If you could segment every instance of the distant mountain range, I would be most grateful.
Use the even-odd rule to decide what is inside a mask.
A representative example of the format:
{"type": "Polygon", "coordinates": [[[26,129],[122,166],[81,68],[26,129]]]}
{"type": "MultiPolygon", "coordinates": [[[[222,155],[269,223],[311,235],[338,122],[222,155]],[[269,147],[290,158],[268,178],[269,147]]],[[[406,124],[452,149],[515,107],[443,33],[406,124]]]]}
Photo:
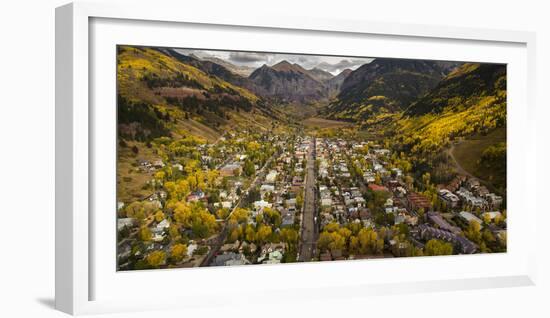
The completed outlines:
{"type": "Polygon", "coordinates": [[[324,83],[328,81],[334,77],[332,74],[319,68],[316,67],[309,70],[307,70],[308,74],[316,80],[322,83],[324,83]]]}
{"type": "Polygon", "coordinates": [[[353,71],[350,69],[345,69],[337,75],[331,78],[325,82],[326,85],[328,89],[328,94],[330,97],[334,97],[338,95],[345,80],[353,71]]]}
{"type": "Polygon", "coordinates": [[[338,94],[345,78],[353,71],[346,69],[336,76],[318,67],[306,69],[298,64],[284,60],[272,66],[265,65],[256,69],[248,67],[237,66],[227,61],[214,57],[201,57],[191,54],[187,55],[173,49],[160,48],[159,51],[175,58],[179,61],[193,66],[207,73],[218,77],[230,83],[247,89],[264,98],[273,100],[282,103],[288,103],[297,102],[302,103],[322,100],[327,101],[338,94]]]}
{"type": "MultiPolygon", "coordinates": [[[[284,103],[297,102],[308,102],[322,100],[327,100],[337,94],[346,76],[350,74],[351,70],[346,70],[335,76],[328,72],[318,68],[306,69],[296,63],[292,64],[287,61],[282,61],[272,66],[265,65],[256,69],[247,77],[239,75],[235,70],[240,68],[231,63],[217,58],[200,58],[192,54],[185,55],[171,49],[160,49],[159,51],[171,56],[182,62],[193,66],[207,73],[218,77],[230,83],[247,89],[264,98],[284,103]]],[[[241,69],[240,74],[247,73],[241,69]]]]}
{"type": "Polygon", "coordinates": [[[214,62],[214,60],[219,60],[223,62],[221,59],[209,57],[208,59],[202,59],[192,54],[188,55],[184,55],[173,49],[160,49],[159,51],[177,59],[178,61],[195,67],[210,75],[218,77],[232,84],[249,89],[253,89],[253,83],[249,81],[247,77],[242,76],[233,71],[231,71],[239,68],[228,61],[221,64],[218,62],[214,62]]]}
{"type": "Polygon", "coordinates": [[[272,67],[265,65],[253,72],[249,78],[254,82],[257,87],[256,91],[259,95],[276,99],[285,102],[309,102],[323,100],[327,101],[335,96],[339,93],[344,81],[353,71],[349,69],[344,70],[335,76],[328,72],[316,67],[308,70],[295,63],[292,64],[286,61],[282,61],[272,67]]]}
{"type": "Polygon", "coordinates": [[[422,116],[431,113],[460,112],[487,96],[495,96],[495,100],[501,100],[500,94],[504,91],[506,69],[501,65],[379,58],[354,70],[346,69],[336,76],[318,67],[307,69],[298,64],[282,61],[272,66],[264,65],[252,71],[248,76],[244,76],[250,71],[218,58],[201,58],[191,54],[187,55],[172,49],[151,48],[119,47],[118,62],[118,94],[128,118],[126,124],[141,130],[140,136],[164,134],[169,129],[164,122],[165,117],[189,118],[200,121],[214,130],[230,124],[240,111],[256,113],[259,123],[263,117],[277,120],[289,116],[280,105],[292,104],[292,112],[311,104],[306,113],[311,114],[317,113],[327,118],[359,122],[363,122],[382,114],[401,114],[405,117],[422,116]],[[138,109],[136,105],[145,105],[148,110],[138,109]],[[460,99],[462,103],[453,103],[460,99]]]}
{"type": "Polygon", "coordinates": [[[161,48],[119,46],[117,56],[117,83],[119,126],[119,136],[130,139],[145,140],[191,130],[198,135],[204,135],[208,132],[208,138],[215,138],[216,132],[222,131],[224,126],[255,125],[259,128],[268,129],[273,121],[285,116],[270,106],[262,99],[246,86],[253,85],[249,79],[235,74],[219,64],[209,61],[199,60],[195,57],[183,55],[173,50],[161,48]]]}
{"type": "Polygon", "coordinates": [[[199,60],[207,61],[215,63],[222,66],[233,73],[240,76],[244,77],[248,77],[256,68],[247,66],[237,65],[234,64],[226,61],[220,58],[215,57],[211,56],[202,57],[200,58],[191,54],[189,55],[199,60]]]}

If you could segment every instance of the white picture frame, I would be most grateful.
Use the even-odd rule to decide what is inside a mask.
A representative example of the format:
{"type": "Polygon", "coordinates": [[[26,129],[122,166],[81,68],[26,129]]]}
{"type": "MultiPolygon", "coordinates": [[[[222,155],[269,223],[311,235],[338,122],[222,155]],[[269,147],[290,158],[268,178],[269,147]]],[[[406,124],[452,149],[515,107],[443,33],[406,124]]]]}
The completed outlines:
{"type": "MultiPolygon", "coordinates": [[[[272,15],[254,16],[245,13],[228,15],[212,10],[194,10],[187,4],[157,7],[140,5],[122,6],[114,1],[108,4],[73,3],[56,9],[56,297],[56,308],[69,314],[80,314],[182,307],[211,306],[235,303],[238,298],[245,296],[251,301],[265,302],[268,294],[287,301],[343,297],[351,291],[357,296],[429,291],[441,291],[531,285],[536,281],[534,246],[527,244],[522,247],[521,234],[534,234],[536,202],[527,199],[521,189],[523,185],[536,184],[536,166],[533,162],[535,151],[535,34],[531,32],[490,30],[361,21],[289,18],[272,15]],[[101,77],[103,72],[115,73],[113,69],[103,67],[103,54],[95,48],[114,44],[178,45],[161,36],[159,32],[177,32],[179,27],[197,29],[195,47],[199,47],[200,28],[207,28],[212,35],[224,29],[235,29],[233,36],[256,34],[283,34],[294,39],[285,45],[296,44],[299,36],[327,37],[353,39],[364,38],[398,45],[407,41],[411,44],[406,57],[415,58],[426,57],[425,52],[413,49],[427,43],[441,45],[439,56],[446,56],[450,61],[460,57],[451,53],[453,48],[486,45],[470,58],[486,62],[505,62],[512,67],[508,74],[512,78],[508,116],[513,118],[508,126],[510,148],[508,178],[510,202],[510,242],[515,242],[504,255],[457,256],[398,260],[374,260],[318,264],[308,263],[280,266],[260,266],[214,269],[168,270],[151,272],[117,273],[114,267],[101,270],[96,261],[110,256],[98,255],[106,243],[92,236],[95,230],[105,224],[105,218],[97,219],[91,212],[98,203],[91,199],[103,180],[97,143],[102,138],[94,128],[98,123],[93,120],[96,113],[92,106],[99,99],[115,97],[104,94],[93,75],[101,77]],[[146,285],[156,281],[168,281],[189,274],[195,277],[212,281],[226,280],[228,284],[234,284],[241,275],[250,275],[239,288],[221,298],[200,296],[219,296],[223,289],[213,291],[209,282],[197,296],[182,292],[169,299],[149,295],[146,302],[130,297],[116,296],[133,288],[128,283],[140,275],[146,285]],[[422,269],[415,278],[408,272],[399,273],[404,264],[414,269],[448,266],[450,273],[422,269]],[[286,275],[295,275],[308,272],[286,288],[275,283],[286,275]],[[351,281],[349,275],[360,272],[364,268],[378,271],[377,275],[351,281]],[[262,276],[272,277],[273,285],[255,289],[250,287],[262,276]],[[128,36],[128,23],[143,26],[141,35],[128,36]],[[492,58],[503,47],[511,47],[509,57],[492,58]],[[498,269],[490,269],[496,264],[507,262],[511,264],[498,269]],[[152,24],[156,33],[155,41],[147,30],[152,24]],[[319,282],[313,281],[312,277],[332,277],[319,282]],[[122,39],[131,39],[132,43],[118,43],[122,39]],[[331,275],[338,272],[346,274],[336,278],[331,275]],[[97,96],[91,93],[95,89],[102,91],[97,96]],[[479,266],[488,266],[483,270],[473,270],[479,266]],[[464,269],[463,273],[456,272],[461,265],[464,269]],[[522,209],[525,213],[518,214],[513,211],[522,209]],[[102,65],[96,70],[91,64],[102,65]],[[338,292],[326,293],[328,289],[338,292]]],[[[270,46],[260,41],[248,44],[243,41],[236,44],[239,48],[251,50],[263,48],[269,50],[270,46]]],[[[298,52],[330,54],[332,48],[308,50],[304,48],[298,52]]],[[[105,80],[106,86],[113,81],[105,80]]]]}

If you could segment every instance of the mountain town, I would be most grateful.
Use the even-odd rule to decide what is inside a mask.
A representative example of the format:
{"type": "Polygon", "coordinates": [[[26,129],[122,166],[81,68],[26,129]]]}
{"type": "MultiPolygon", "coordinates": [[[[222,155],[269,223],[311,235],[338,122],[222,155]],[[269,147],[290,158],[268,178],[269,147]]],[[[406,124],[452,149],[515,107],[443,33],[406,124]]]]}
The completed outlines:
{"type": "Polygon", "coordinates": [[[117,161],[117,253],[118,270],[244,265],[506,252],[506,66],[497,64],[376,58],[361,59],[238,52],[219,52],[148,47],[118,46],[117,51],[118,132],[117,161]]]}

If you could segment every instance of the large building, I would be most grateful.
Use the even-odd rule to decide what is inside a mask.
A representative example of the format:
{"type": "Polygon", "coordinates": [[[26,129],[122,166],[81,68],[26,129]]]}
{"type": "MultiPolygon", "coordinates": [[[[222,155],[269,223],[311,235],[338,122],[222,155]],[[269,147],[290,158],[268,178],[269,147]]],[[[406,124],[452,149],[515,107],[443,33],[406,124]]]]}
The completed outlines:
{"type": "Polygon", "coordinates": [[[429,241],[427,240],[434,239],[443,240],[451,243],[457,248],[459,253],[464,254],[472,254],[476,252],[478,248],[475,244],[464,237],[453,233],[422,224],[418,226],[419,230],[420,237],[424,240],[429,241]]]}
{"type": "Polygon", "coordinates": [[[428,212],[426,215],[429,221],[440,229],[457,234],[461,232],[461,229],[448,223],[442,216],[440,213],[434,212],[428,212]]]}
{"type": "Polygon", "coordinates": [[[428,198],[423,195],[422,195],[418,193],[412,192],[407,195],[407,199],[408,203],[410,209],[417,211],[423,208],[425,212],[431,209],[431,202],[428,198]]]}
{"type": "Polygon", "coordinates": [[[482,220],[473,214],[469,212],[465,211],[463,211],[459,213],[459,214],[462,219],[469,223],[469,222],[473,221],[477,222],[481,227],[483,223],[483,221],[482,220]]]}
{"type": "Polygon", "coordinates": [[[440,199],[444,202],[445,202],[448,207],[455,208],[458,204],[460,201],[459,197],[450,191],[446,189],[442,189],[438,191],[438,195],[440,199]]]}

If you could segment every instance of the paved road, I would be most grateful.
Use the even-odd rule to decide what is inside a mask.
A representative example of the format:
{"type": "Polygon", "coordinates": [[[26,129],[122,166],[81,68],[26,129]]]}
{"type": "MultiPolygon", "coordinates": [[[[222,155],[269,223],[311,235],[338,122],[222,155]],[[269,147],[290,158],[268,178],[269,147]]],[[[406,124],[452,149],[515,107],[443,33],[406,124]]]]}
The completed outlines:
{"type": "Polygon", "coordinates": [[[220,233],[213,241],[210,245],[210,249],[207,255],[203,260],[199,266],[209,266],[219,252],[221,248],[224,244],[229,233],[227,225],[227,221],[236,209],[244,206],[244,202],[247,202],[243,198],[248,196],[250,190],[260,185],[263,180],[264,180],[267,173],[267,168],[274,159],[281,155],[277,153],[267,161],[258,173],[244,193],[239,200],[226,219],[223,223],[220,233]]]}
{"type": "Polygon", "coordinates": [[[315,180],[316,180],[315,173],[315,139],[313,138],[308,150],[307,159],[306,174],[305,189],[304,204],[302,220],[301,239],[299,261],[310,261],[314,255],[318,233],[316,223],[314,219],[316,215],[316,203],[315,180]]]}

